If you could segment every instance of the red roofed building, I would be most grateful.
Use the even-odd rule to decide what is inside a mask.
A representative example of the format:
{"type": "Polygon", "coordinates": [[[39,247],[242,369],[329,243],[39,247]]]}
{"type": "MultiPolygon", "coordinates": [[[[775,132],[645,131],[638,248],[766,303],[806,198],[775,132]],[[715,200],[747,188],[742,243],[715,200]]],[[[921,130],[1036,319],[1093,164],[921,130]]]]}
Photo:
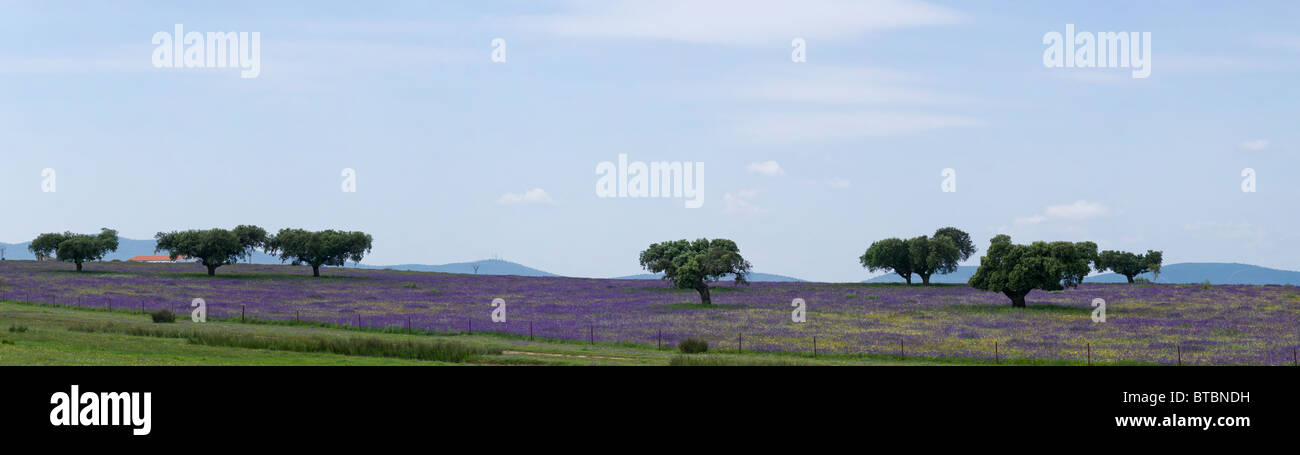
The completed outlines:
{"type": "Polygon", "coordinates": [[[178,256],[176,261],[171,260],[170,256],[166,255],[138,255],[127,260],[133,262],[156,263],[168,263],[185,261],[187,258],[183,255],[178,256]]]}

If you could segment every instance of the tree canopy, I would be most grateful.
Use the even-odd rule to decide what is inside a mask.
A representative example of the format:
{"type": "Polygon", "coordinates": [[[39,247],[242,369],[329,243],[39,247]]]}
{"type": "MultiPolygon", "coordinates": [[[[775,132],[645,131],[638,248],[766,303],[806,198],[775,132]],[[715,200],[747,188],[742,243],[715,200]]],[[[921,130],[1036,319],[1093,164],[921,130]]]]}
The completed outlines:
{"type": "Polygon", "coordinates": [[[873,242],[859,259],[862,266],[873,272],[880,270],[895,273],[904,278],[909,285],[913,271],[909,246],[906,241],[896,238],[890,238],[873,242]]]}
{"type": "Polygon", "coordinates": [[[703,304],[711,304],[711,300],[708,283],[719,280],[729,274],[733,275],[736,284],[745,284],[752,265],[740,255],[737,244],[729,239],[713,239],[702,238],[694,241],[680,240],[652,244],[640,254],[640,265],[653,273],[664,273],[663,279],[673,282],[676,287],[682,289],[693,289],[698,292],[703,304]]]}
{"type": "Polygon", "coordinates": [[[264,247],[268,239],[268,234],[266,230],[260,227],[253,225],[239,225],[233,231],[242,247],[240,258],[251,261],[252,255],[257,249],[264,247]]]}
{"type": "Polygon", "coordinates": [[[29,243],[28,249],[35,255],[38,261],[54,257],[59,244],[73,234],[69,233],[49,233],[41,234],[29,243]]]}
{"type": "MultiPolygon", "coordinates": [[[[934,237],[946,237],[952,240],[960,254],[960,258],[958,262],[969,259],[977,250],[969,234],[955,227],[946,227],[938,229],[934,234],[934,237]]],[[[955,265],[953,270],[943,272],[950,273],[955,270],[955,265]]]]}
{"type": "Polygon", "coordinates": [[[197,259],[200,264],[206,267],[209,276],[214,276],[217,268],[224,265],[236,264],[245,253],[246,247],[239,236],[234,231],[218,228],[213,229],[178,231],[167,233],[160,232],[156,234],[156,251],[167,250],[172,261],[182,255],[197,259]]]}
{"type": "Polygon", "coordinates": [[[1027,245],[1012,244],[1008,235],[998,235],[991,240],[991,244],[978,269],[968,282],[974,289],[1001,292],[1011,300],[1014,307],[1026,307],[1025,297],[1032,289],[1059,290],[1069,287],[1076,287],[1091,270],[1089,264],[1097,259],[1097,250],[1094,242],[1037,242],[1027,245]]]}
{"type": "Polygon", "coordinates": [[[1109,270],[1126,277],[1129,283],[1135,283],[1134,277],[1143,273],[1151,272],[1158,275],[1162,262],[1162,252],[1149,250],[1144,255],[1121,251],[1107,250],[1100,253],[1096,262],[1096,268],[1098,272],[1109,270]]]}
{"type": "Polygon", "coordinates": [[[267,253],[279,256],[282,261],[292,261],[293,265],[307,264],[313,268],[313,276],[319,277],[319,269],[322,265],[335,266],[343,266],[348,260],[358,262],[371,251],[373,239],[370,235],[363,232],[353,232],[330,230],[314,232],[301,229],[283,229],[264,243],[267,253]]]}
{"type": "Polygon", "coordinates": [[[955,272],[960,262],[969,258],[976,250],[967,233],[952,227],[939,228],[932,237],[920,236],[909,239],[889,238],[874,242],[859,259],[860,263],[870,271],[881,270],[898,274],[911,284],[911,275],[915,273],[921,277],[923,284],[929,284],[931,275],[936,273],[945,274],[955,272]]]}
{"type": "Polygon", "coordinates": [[[106,254],[117,250],[119,242],[116,231],[104,227],[98,235],[76,234],[70,232],[41,234],[29,244],[29,249],[40,259],[54,257],[60,261],[73,262],[78,272],[82,271],[84,262],[102,259],[106,254]]]}

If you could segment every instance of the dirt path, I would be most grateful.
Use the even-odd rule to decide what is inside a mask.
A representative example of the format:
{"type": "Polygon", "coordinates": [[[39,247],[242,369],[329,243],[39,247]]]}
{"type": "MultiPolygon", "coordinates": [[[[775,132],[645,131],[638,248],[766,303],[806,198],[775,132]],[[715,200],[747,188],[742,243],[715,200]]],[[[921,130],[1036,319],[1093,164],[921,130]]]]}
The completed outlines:
{"type": "Polygon", "coordinates": [[[578,354],[570,354],[548,353],[506,350],[501,352],[504,355],[514,355],[537,356],[551,357],[570,358],[599,359],[637,361],[651,360],[644,358],[620,357],[614,356],[605,356],[578,354]]]}

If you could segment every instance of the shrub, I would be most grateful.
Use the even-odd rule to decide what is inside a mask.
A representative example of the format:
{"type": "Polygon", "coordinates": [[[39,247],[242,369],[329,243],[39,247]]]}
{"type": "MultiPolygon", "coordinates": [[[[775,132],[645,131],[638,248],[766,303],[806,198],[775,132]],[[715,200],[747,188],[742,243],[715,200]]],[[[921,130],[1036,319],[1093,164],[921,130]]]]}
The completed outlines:
{"type": "Polygon", "coordinates": [[[1134,279],[1134,283],[1137,284],[1150,284],[1151,282],[1150,280],[1144,277],[1135,277],[1134,279]]]}
{"type": "Polygon", "coordinates": [[[708,342],[703,340],[694,338],[688,338],[678,343],[678,348],[682,353],[691,354],[707,352],[708,348],[708,342]]]}
{"type": "Polygon", "coordinates": [[[1209,290],[1212,286],[1210,281],[1207,279],[1200,284],[1201,289],[1204,290],[1209,290]]]}
{"type": "Polygon", "coordinates": [[[14,333],[23,333],[28,330],[27,326],[23,325],[11,325],[8,329],[9,332],[14,333]]]}
{"type": "Polygon", "coordinates": [[[176,315],[171,311],[167,309],[151,312],[152,321],[156,323],[173,323],[176,319],[176,315]]]}

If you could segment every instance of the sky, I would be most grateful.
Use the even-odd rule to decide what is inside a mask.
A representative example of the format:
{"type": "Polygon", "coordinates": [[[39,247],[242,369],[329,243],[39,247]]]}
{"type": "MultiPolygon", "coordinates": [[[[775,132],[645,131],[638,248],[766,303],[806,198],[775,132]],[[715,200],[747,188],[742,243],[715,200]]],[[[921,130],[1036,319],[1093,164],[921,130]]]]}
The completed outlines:
{"type": "Polygon", "coordinates": [[[285,228],[364,230],[376,239],[365,264],[446,263],[498,257],[564,276],[609,277],[640,273],[637,254],[653,242],[700,237],[733,239],[756,271],[820,281],[859,281],[872,276],[856,259],[875,239],[929,235],[942,226],[969,231],[982,253],[993,235],[1008,233],[1017,244],[1040,240],[1094,241],[1103,249],[1163,251],[1165,262],[1236,262],[1298,270],[1299,158],[1300,3],[1290,2],[767,1],[199,2],[0,2],[0,242],[23,243],[44,232],[117,229],[122,237],[144,239],[162,231],[256,224],[273,231],[285,228]],[[684,198],[599,197],[597,167],[622,155],[630,161],[703,163],[701,208],[687,208],[684,198]],[[259,33],[257,77],[241,77],[241,68],[159,68],[155,34],[173,32],[177,23],[187,31],[259,33]],[[1046,34],[1065,34],[1068,23],[1077,31],[1150,33],[1149,77],[1134,78],[1132,68],[1048,67],[1046,34]]]}

